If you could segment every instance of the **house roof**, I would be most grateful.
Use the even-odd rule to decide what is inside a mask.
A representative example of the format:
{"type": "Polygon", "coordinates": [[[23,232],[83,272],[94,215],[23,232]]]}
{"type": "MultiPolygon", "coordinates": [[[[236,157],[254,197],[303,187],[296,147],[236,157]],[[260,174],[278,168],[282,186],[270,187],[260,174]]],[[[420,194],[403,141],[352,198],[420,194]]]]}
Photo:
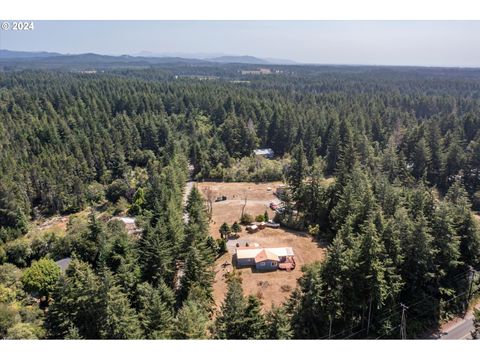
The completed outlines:
{"type": "Polygon", "coordinates": [[[271,261],[279,261],[279,257],[271,251],[268,250],[268,249],[264,249],[258,253],[255,258],[255,262],[257,263],[268,260],[271,261]]]}
{"type": "Polygon", "coordinates": [[[241,248],[237,248],[236,251],[237,259],[255,258],[255,261],[257,261],[257,255],[263,251],[265,251],[267,256],[271,257],[276,256],[278,261],[278,257],[294,256],[293,249],[290,247],[265,248],[255,247],[256,248],[247,247],[243,247],[241,248]],[[268,251],[268,256],[267,254],[268,251]]]}
{"type": "Polygon", "coordinates": [[[255,248],[248,247],[244,247],[246,248],[237,248],[236,252],[237,258],[238,259],[242,259],[255,258],[263,249],[259,247],[253,247],[255,248]]]}
{"type": "Polygon", "coordinates": [[[274,152],[271,148],[266,148],[264,149],[258,149],[254,150],[254,154],[257,155],[269,155],[273,156],[274,152]]]}
{"type": "Polygon", "coordinates": [[[56,263],[60,268],[63,271],[61,272],[65,272],[72,260],[70,257],[66,257],[66,258],[61,259],[57,261],[56,262],[56,263]]]}
{"type": "Polygon", "coordinates": [[[135,219],[131,217],[120,217],[119,219],[125,224],[135,224],[135,219]]]}

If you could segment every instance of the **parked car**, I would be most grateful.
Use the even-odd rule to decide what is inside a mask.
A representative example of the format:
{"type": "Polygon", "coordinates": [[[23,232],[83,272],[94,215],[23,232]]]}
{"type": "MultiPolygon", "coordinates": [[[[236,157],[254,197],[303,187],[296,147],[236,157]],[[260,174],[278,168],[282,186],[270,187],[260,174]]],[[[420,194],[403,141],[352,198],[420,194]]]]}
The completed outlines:
{"type": "Polygon", "coordinates": [[[272,210],[276,210],[278,206],[278,205],[272,202],[271,201],[270,205],[269,205],[272,210]]]}
{"type": "Polygon", "coordinates": [[[280,226],[280,224],[278,223],[276,223],[272,220],[268,220],[265,224],[266,227],[275,228],[279,228],[280,226]]]}
{"type": "Polygon", "coordinates": [[[224,201],[228,199],[227,198],[226,196],[219,196],[221,197],[217,197],[215,201],[216,202],[224,201]]]}

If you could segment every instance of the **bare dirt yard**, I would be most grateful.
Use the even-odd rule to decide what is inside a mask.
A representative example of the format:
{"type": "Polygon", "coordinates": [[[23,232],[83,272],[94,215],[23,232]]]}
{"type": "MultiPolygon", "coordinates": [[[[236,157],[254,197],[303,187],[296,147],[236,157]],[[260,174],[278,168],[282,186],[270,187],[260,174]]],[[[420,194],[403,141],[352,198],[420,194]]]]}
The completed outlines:
{"type": "MultiPolygon", "coordinates": [[[[325,255],[325,248],[316,242],[312,237],[305,233],[288,230],[284,228],[276,229],[267,228],[252,234],[247,233],[244,226],[238,241],[256,242],[263,247],[292,247],[295,255],[296,267],[293,271],[288,272],[279,270],[270,272],[259,272],[252,268],[241,268],[236,270],[241,274],[243,287],[245,294],[257,295],[262,301],[266,309],[270,308],[272,304],[279,305],[287,299],[297,284],[297,280],[302,274],[301,269],[303,265],[322,260],[325,255]]],[[[269,183],[232,183],[204,182],[196,184],[204,195],[209,192],[214,194],[214,198],[225,195],[228,200],[219,202],[213,202],[213,214],[210,229],[211,235],[216,238],[220,237],[218,230],[222,223],[226,222],[231,225],[235,221],[239,220],[244,204],[245,194],[247,198],[247,204],[244,211],[255,216],[264,213],[266,209],[271,219],[275,214],[269,207],[270,202],[280,203],[273,193],[281,183],[277,182],[269,183]]],[[[215,266],[214,298],[218,308],[223,301],[226,293],[227,287],[225,274],[233,270],[235,266],[233,256],[235,249],[235,240],[231,239],[228,244],[229,252],[217,260],[215,266]],[[228,266],[223,265],[227,262],[228,266]]]]}
{"type": "Polygon", "coordinates": [[[233,183],[211,182],[204,182],[195,184],[205,197],[211,197],[213,200],[213,212],[212,221],[210,225],[210,233],[215,239],[220,237],[219,229],[223,222],[227,222],[230,226],[235,221],[239,221],[245,201],[246,196],[247,202],[245,208],[245,212],[255,216],[263,213],[267,210],[270,218],[274,217],[274,211],[269,208],[270,202],[280,203],[280,201],[273,193],[278,186],[281,185],[281,182],[261,183],[233,183]],[[215,202],[215,198],[226,195],[227,200],[223,201],[215,202]]]}

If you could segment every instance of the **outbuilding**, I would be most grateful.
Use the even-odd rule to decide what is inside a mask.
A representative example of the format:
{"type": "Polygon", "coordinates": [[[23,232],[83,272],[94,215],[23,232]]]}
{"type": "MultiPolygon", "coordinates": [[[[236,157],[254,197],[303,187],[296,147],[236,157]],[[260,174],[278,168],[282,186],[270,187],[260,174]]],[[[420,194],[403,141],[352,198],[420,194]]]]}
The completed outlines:
{"type": "Polygon", "coordinates": [[[257,156],[261,156],[266,158],[269,159],[273,159],[274,157],[274,151],[270,148],[266,148],[262,149],[258,149],[254,150],[254,154],[257,156]]]}

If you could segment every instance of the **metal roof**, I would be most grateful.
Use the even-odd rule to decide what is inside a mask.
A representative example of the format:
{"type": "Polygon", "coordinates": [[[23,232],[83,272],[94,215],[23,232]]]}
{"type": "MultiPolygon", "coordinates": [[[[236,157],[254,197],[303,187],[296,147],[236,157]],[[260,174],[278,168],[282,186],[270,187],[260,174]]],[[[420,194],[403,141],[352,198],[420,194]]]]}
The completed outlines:
{"type": "Polygon", "coordinates": [[[259,252],[255,258],[255,262],[258,263],[266,260],[279,262],[279,257],[275,254],[267,249],[263,249],[260,253],[259,252]]]}
{"type": "Polygon", "coordinates": [[[294,256],[293,248],[289,247],[266,248],[259,248],[261,247],[253,248],[248,247],[244,248],[236,248],[237,259],[256,258],[259,253],[265,250],[277,257],[294,256]]]}
{"type": "Polygon", "coordinates": [[[60,268],[63,272],[65,272],[72,260],[70,257],[66,257],[66,258],[61,259],[57,261],[56,262],[56,263],[60,268]]]}
{"type": "Polygon", "coordinates": [[[258,149],[254,150],[254,154],[257,155],[268,155],[272,156],[274,155],[274,151],[270,148],[265,148],[267,149],[258,149]]]}

